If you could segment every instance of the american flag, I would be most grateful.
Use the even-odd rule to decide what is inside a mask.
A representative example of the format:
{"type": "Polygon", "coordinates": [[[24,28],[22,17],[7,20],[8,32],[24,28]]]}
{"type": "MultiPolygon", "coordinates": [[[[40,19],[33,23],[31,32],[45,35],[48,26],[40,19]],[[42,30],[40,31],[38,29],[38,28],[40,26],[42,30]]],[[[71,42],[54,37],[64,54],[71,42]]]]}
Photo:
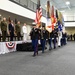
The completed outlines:
{"type": "Polygon", "coordinates": [[[40,4],[40,0],[38,0],[36,13],[35,23],[39,26],[38,27],[41,25],[41,21],[42,13],[42,9],[40,4]]]}

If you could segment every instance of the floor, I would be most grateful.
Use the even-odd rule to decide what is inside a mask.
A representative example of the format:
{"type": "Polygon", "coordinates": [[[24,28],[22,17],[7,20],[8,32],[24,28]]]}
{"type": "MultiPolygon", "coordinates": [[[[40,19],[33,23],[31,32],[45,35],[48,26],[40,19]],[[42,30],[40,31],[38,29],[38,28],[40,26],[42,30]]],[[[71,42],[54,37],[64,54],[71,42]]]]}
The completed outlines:
{"type": "Polygon", "coordinates": [[[43,55],[41,51],[39,51],[39,55],[35,57],[31,56],[33,55],[33,52],[17,52],[9,53],[4,55],[0,55],[0,75],[75,75],[75,42],[68,42],[67,45],[61,47],[56,49],[51,50],[53,51],[45,50],[45,54],[44,52],[43,55]]]}

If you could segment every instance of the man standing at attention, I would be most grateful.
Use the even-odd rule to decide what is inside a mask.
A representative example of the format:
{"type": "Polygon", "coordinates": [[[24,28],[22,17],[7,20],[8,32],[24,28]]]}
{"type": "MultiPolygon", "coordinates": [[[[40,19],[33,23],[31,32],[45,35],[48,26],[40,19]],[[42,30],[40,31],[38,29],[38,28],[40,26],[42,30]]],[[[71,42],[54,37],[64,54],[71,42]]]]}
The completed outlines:
{"type": "Polygon", "coordinates": [[[10,37],[10,41],[13,41],[14,33],[14,26],[13,21],[12,19],[8,26],[10,37]]]}
{"type": "Polygon", "coordinates": [[[20,40],[21,32],[21,28],[20,21],[18,21],[18,22],[15,26],[15,31],[17,36],[18,42],[20,40]]]}
{"type": "Polygon", "coordinates": [[[26,42],[27,42],[27,29],[26,24],[25,22],[22,28],[23,36],[23,41],[26,42]]]}
{"type": "Polygon", "coordinates": [[[7,24],[5,16],[1,22],[1,26],[2,36],[2,40],[3,42],[6,41],[7,29],[7,24]]]}

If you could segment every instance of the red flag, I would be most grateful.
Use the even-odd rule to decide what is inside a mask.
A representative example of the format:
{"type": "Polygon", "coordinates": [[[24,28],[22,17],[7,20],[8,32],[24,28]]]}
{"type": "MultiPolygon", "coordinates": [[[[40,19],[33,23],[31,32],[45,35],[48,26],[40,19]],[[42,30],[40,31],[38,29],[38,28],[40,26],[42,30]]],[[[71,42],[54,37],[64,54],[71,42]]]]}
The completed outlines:
{"type": "Polygon", "coordinates": [[[35,22],[38,26],[38,28],[41,24],[42,11],[41,5],[40,4],[40,0],[38,0],[36,13],[36,17],[35,22]]]}
{"type": "Polygon", "coordinates": [[[52,29],[53,31],[54,29],[54,24],[56,23],[56,19],[54,15],[54,6],[52,6],[51,17],[52,29]]]}

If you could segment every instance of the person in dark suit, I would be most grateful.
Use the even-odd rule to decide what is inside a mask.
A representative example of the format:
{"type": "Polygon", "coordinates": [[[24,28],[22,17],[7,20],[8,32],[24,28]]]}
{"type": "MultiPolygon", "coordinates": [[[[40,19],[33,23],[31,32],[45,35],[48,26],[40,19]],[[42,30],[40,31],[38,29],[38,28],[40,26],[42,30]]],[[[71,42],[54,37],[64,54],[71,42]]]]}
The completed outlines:
{"type": "Polygon", "coordinates": [[[13,21],[12,19],[8,26],[9,33],[10,37],[10,41],[13,41],[14,33],[14,26],[13,21]]]}

